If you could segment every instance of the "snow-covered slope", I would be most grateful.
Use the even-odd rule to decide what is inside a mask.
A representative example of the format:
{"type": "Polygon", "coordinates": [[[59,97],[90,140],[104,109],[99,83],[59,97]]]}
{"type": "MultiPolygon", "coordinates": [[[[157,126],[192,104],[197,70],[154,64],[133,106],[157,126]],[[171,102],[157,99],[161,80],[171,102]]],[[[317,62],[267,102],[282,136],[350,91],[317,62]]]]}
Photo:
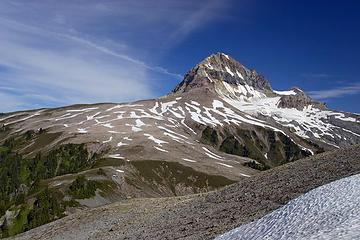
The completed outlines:
{"type": "Polygon", "coordinates": [[[305,239],[360,239],[360,220],[359,216],[360,208],[360,175],[354,175],[317,188],[301,196],[275,211],[254,222],[239,227],[223,235],[216,238],[216,240],[231,240],[274,239],[278,240],[282,239],[286,240],[305,239]]]}
{"type": "Polygon", "coordinates": [[[296,108],[285,108],[279,107],[279,103],[281,100],[281,96],[269,97],[264,96],[264,97],[251,98],[246,101],[240,101],[224,97],[223,99],[231,105],[240,110],[248,114],[262,118],[269,118],[284,127],[288,127],[300,137],[308,139],[315,139],[336,147],[340,145],[349,138],[360,137],[360,134],[344,127],[338,125],[331,122],[331,119],[336,119],[346,124],[358,124],[360,123],[358,119],[354,117],[345,115],[345,113],[337,112],[325,109],[320,109],[312,105],[305,106],[300,110],[296,108]]]}
{"type": "Polygon", "coordinates": [[[192,92],[194,88],[205,88],[216,93],[218,97],[240,111],[253,117],[255,121],[264,121],[276,128],[284,128],[288,129],[299,137],[326,144],[328,146],[337,147],[356,143],[360,141],[360,119],[359,115],[329,110],[324,104],[316,101],[307,96],[301,89],[294,87],[287,91],[277,91],[273,90],[267,80],[254,70],[250,70],[242,65],[238,62],[227,55],[222,53],[218,53],[210,56],[197,65],[187,74],[182,82],[174,89],[174,93],[192,92]]]}

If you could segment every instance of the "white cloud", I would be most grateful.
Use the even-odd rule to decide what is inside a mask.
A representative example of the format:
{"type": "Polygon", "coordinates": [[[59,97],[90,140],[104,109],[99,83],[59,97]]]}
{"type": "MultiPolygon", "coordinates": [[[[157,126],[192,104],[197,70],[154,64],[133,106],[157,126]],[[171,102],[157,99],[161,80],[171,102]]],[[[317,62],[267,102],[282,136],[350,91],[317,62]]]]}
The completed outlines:
{"type": "Polygon", "coordinates": [[[110,101],[120,102],[157,96],[157,92],[153,87],[155,81],[153,74],[163,75],[163,79],[179,79],[181,75],[172,72],[156,64],[161,56],[160,52],[164,51],[185,38],[193,31],[221,15],[220,7],[212,1],[172,1],[160,0],[155,2],[142,0],[136,1],[97,1],[93,0],[59,1],[52,0],[46,1],[4,0],[0,3],[0,88],[1,99],[9,104],[0,106],[0,111],[5,111],[44,106],[56,106],[75,103],[86,103],[110,101]]]}
{"type": "Polygon", "coordinates": [[[195,11],[192,12],[181,21],[179,26],[174,30],[170,36],[169,41],[175,43],[181,41],[185,38],[192,32],[202,26],[216,19],[223,18],[225,17],[221,14],[228,8],[230,1],[228,0],[219,1],[215,0],[209,0],[199,8],[195,8],[195,11]]]}
{"type": "MultiPolygon", "coordinates": [[[[79,43],[70,42],[65,39],[57,39],[51,36],[27,32],[23,29],[16,31],[7,31],[3,38],[0,38],[0,65],[7,66],[7,71],[0,74],[1,84],[7,86],[30,90],[38,95],[42,95],[44,90],[60,98],[58,103],[74,103],[74,101],[88,101],[92,102],[96,101],[125,100],[132,100],[143,97],[148,97],[153,94],[145,81],[147,76],[145,67],[126,60],[110,58],[105,54],[93,51],[79,43]],[[50,42],[55,46],[46,46],[46,42],[50,42]],[[40,46],[34,46],[33,44],[40,44],[40,46]],[[36,39],[34,43],[32,41],[36,39]]],[[[2,25],[2,32],[5,32],[6,26],[2,25]]]]}
{"type": "Polygon", "coordinates": [[[319,78],[329,78],[333,77],[332,75],[325,73],[305,73],[300,75],[302,76],[302,77],[310,79],[319,78]]]}
{"type": "Polygon", "coordinates": [[[310,91],[308,92],[309,96],[315,99],[320,99],[318,100],[333,98],[346,96],[347,95],[351,95],[360,94],[360,83],[354,83],[354,84],[346,86],[335,88],[323,90],[310,91]]]}
{"type": "Polygon", "coordinates": [[[0,112],[8,112],[16,110],[25,106],[26,104],[26,102],[17,97],[14,97],[13,95],[0,92],[0,96],[1,108],[0,112]]]}

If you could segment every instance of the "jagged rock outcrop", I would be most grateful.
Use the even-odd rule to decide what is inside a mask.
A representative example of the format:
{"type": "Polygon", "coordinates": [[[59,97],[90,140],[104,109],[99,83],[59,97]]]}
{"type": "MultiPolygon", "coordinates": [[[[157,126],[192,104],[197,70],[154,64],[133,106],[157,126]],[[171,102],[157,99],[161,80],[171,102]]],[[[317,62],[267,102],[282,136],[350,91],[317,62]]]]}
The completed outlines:
{"type": "Polygon", "coordinates": [[[324,103],[319,102],[312,99],[304,93],[301,89],[297,88],[292,88],[288,90],[290,91],[288,92],[292,94],[284,95],[282,95],[277,105],[281,108],[295,108],[301,111],[302,110],[306,107],[310,105],[322,110],[326,109],[326,107],[324,103]]]}
{"type": "Polygon", "coordinates": [[[236,86],[240,85],[253,87],[252,88],[266,92],[271,92],[272,90],[268,81],[254,70],[250,70],[245,67],[234,59],[223,53],[216,53],[206,58],[189,71],[185,76],[183,81],[177,85],[173,91],[175,93],[180,93],[189,91],[195,88],[207,87],[213,90],[218,90],[222,88],[224,83],[236,86]]]}

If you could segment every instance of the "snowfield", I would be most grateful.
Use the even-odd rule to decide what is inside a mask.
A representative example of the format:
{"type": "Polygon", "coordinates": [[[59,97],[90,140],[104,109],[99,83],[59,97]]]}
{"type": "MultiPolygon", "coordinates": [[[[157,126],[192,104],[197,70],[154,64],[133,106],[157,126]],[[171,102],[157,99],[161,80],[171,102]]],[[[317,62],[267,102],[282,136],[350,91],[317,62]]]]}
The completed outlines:
{"type": "Polygon", "coordinates": [[[286,205],[256,221],[241,226],[216,238],[216,240],[239,240],[262,239],[267,240],[274,239],[278,240],[282,239],[286,240],[295,239],[360,239],[360,219],[359,215],[360,211],[360,174],[345,178],[317,188],[291,201],[286,205]]]}

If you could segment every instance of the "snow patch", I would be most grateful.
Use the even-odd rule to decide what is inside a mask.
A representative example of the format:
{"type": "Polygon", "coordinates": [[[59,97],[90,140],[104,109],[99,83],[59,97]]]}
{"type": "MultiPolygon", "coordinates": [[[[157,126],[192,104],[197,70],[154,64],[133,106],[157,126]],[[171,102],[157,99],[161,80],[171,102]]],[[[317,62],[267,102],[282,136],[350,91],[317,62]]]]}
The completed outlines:
{"type": "Polygon", "coordinates": [[[120,134],[120,132],[111,130],[109,130],[108,133],[116,134],[120,134]]]}
{"type": "Polygon", "coordinates": [[[135,126],[141,128],[141,127],[146,125],[142,120],[138,119],[136,119],[135,124],[136,122],[135,126]]]}
{"type": "Polygon", "coordinates": [[[128,143],[119,142],[117,145],[117,147],[119,147],[129,145],[128,143]]]}
{"type": "Polygon", "coordinates": [[[110,124],[112,123],[105,123],[107,124],[103,124],[101,125],[107,128],[110,128],[111,129],[115,127],[110,124]]]}
{"type": "Polygon", "coordinates": [[[286,91],[279,91],[273,90],[276,94],[281,95],[296,95],[297,93],[296,92],[292,90],[286,91]]]}
{"type": "Polygon", "coordinates": [[[132,126],[132,131],[134,132],[138,132],[142,131],[142,129],[134,126],[132,126]]]}
{"type": "Polygon", "coordinates": [[[251,176],[246,174],[240,173],[241,176],[247,177],[251,177],[251,176]]]}
{"type": "Polygon", "coordinates": [[[95,117],[100,114],[102,113],[100,112],[98,112],[93,115],[87,116],[87,119],[88,121],[94,119],[94,117],[95,117]]]}
{"type": "Polygon", "coordinates": [[[166,152],[167,154],[168,151],[159,147],[155,146],[154,147],[154,148],[162,152],[166,152]]]}
{"type": "Polygon", "coordinates": [[[236,70],[236,75],[237,73],[238,77],[244,80],[244,78],[241,73],[236,70]]]}
{"type": "Polygon", "coordinates": [[[124,159],[124,157],[123,157],[119,154],[113,154],[108,156],[109,158],[120,159],[124,159]]]}
{"type": "Polygon", "coordinates": [[[226,54],[222,53],[223,57],[224,56],[229,60],[230,60],[229,56],[226,54]]]}
{"type": "Polygon", "coordinates": [[[226,164],[218,162],[215,163],[229,168],[233,168],[233,166],[226,164]]]}
{"type": "Polygon", "coordinates": [[[188,162],[193,162],[191,163],[197,162],[197,161],[185,158],[183,158],[181,159],[188,162]]]}
{"type": "Polygon", "coordinates": [[[314,189],[295,199],[290,201],[286,205],[255,221],[241,226],[222,235],[216,238],[216,240],[236,240],[259,239],[313,239],[359,239],[360,233],[360,218],[357,216],[360,211],[360,206],[359,202],[360,198],[360,174],[338,180],[314,189]]]}
{"type": "Polygon", "coordinates": [[[189,130],[196,135],[197,133],[191,128],[187,125],[185,123],[185,119],[182,119],[181,122],[181,124],[187,128],[189,130]]]}
{"type": "Polygon", "coordinates": [[[33,114],[18,120],[15,120],[11,122],[9,122],[3,125],[5,125],[5,126],[20,122],[27,120],[36,116],[39,116],[40,114],[43,110],[39,111],[33,114]]]}
{"type": "Polygon", "coordinates": [[[205,147],[202,147],[203,150],[205,150],[205,154],[211,158],[219,160],[221,160],[224,158],[212,152],[205,147]]]}
{"type": "Polygon", "coordinates": [[[109,139],[102,142],[103,143],[108,143],[112,141],[113,137],[111,135],[109,139]]]}
{"type": "Polygon", "coordinates": [[[149,134],[145,133],[144,136],[148,137],[148,139],[156,143],[157,145],[162,146],[162,144],[166,144],[169,143],[160,139],[158,139],[153,136],[149,134]]]}
{"type": "Polygon", "coordinates": [[[158,128],[164,130],[169,133],[173,134],[185,139],[188,139],[188,137],[181,134],[175,132],[162,126],[158,126],[158,128]]]}
{"type": "Polygon", "coordinates": [[[191,104],[198,106],[200,106],[200,104],[199,103],[195,101],[191,101],[191,104]]]}
{"type": "Polygon", "coordinates": [[[228,68],[230,67],[225,66],[226,71],[232,76],[236,75],[228,68]]]}
{"type": "Polygon", "coordinates": [[[77,129],[78,133],[79,133],[83,134],[89,132],[84,128],[79,128],[77,129]]]}

